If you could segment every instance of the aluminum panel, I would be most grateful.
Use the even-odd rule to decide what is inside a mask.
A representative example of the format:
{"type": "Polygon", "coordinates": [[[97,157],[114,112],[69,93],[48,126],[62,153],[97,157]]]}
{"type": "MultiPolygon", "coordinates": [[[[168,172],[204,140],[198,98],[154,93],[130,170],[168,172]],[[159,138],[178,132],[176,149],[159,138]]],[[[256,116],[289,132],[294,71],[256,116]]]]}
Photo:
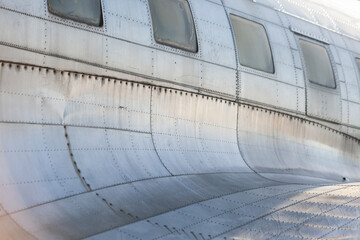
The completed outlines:
{"type": "Polygon", "coordinates": [[[276,238],[281,239],[298,239],[306,236],[317,239],[326,235],[342,236],[352,230],[351,239],[359,234],[355,221],[359,215],[358,206],[359,193],[355,186],[344,184],[332,185],[334,186],[295,185],[275,186],[265,187],[260,189],[248,190],[205,201],[162,214],[136,223],[121,227],[94,236],[87,239],[110,239],[119,238],[152,239],[235,239],[239,238],[260,239],[276,238]],[[333,228],[342,234],[333,234],[333,228]],[[338,227],[347,225],[346,229],[338,227]]]}
{"type": "Polygon", "coordinates": [[[360,120],[359,122],[360,116],[360,104],[358,103],[348,102],[349,106],[349,124],[354,125],[352,126],[360,127],[360,120]]]}
{"type": "Polygon", "coordinates": [[[341,118],[341,98],[340,94],[331,92],[326,90],[321,87],[315,86],[308,84],[307,95],[307,114],[311,116],[317,117],[331,121],[340,122],[341,118]]]}
{"type": "Polygon", "coordinates": [[[11,29],[11,31],[3,31],[0,37],[0,41],[8,45],[15,46],[19,46],[23,48],[34,49],[40,51],[44,50],[45,44],[45,26],[44,21],[37,18],[28,17],[27,15],[20,15],[14,12],[10,11],[0,8],[0,29],[11,29]],[[9,19],[16,19],[16,21],[9,21],[9,19]]]}
{"type": "Polygon", "coordinates": [[[165,178],[136,182],[128,184],[110,187],[102,190],[82,194],[52,202],[23,211],[12,214],[11,217],[38,239],[78,239],[83,238],[108,231],[114,228],[132,223],[137,221],[182,207],[206,200],[258,187],[274,186],[279,184],[260,177],[255,174],[216,174],[174,177],[165,178]],[[50,226],[57,226],[56,228],[50,226]]]}
{"type": "Polygon", "coordinates": [[[162,79],[173,82],[177,84],[185,84],[189,86],[198,87],[202,87],[200,86],[201,66],[201,62],[198,60],[196,60],[171,53],[161,51],[157,51],[154,53],[153,66],[152,65],[153,72],[153,76],[162,79]]]}
{"type": "Polygon", "coordinates": [[[191,94],[172,91],[165,91],[157,88],[153,93],[152,104],[152,126],[154,141],[157,151],[161,159],[165,165],[172,173],[177,174],[203,173],[210,172],[240,172],[249,170],[243,161],[239,152],[236,140],[236,106],[231,103],[191,94]]]}
{"type": "Polygon", "coordinates": [[[246,0],[224,0],[224,5],[229,9],[233,9],[233,10],[241,12],[249,16],[250,16],[269,22],[274,23],[278,25],[282,25],[281,22],[280,18],[278,16],[276,11],[267,7],[265,7],[252,1],[246,0]]]}
{"type": "Polygon", "coordinates": [[[44,0],[34,0],[30,2],[26,0],[11,1],[5,0],[0,0],[0,5],[3,9],[4,8],[35,16],[41,17],[45,17],[47,12],[47,8],[45,4],[44,5],[44,0]]]}
{"type": "Polygon", "coordinates": [[[236,78],[237,70],[233,69],[226,68],[215,65],[209,63],[203,62],[201,65],[201,83],[200,87],[202,88],[227,94],[236,97],[236,78]]]}
{"type": "Polygon", "coordinates": [[[262,77],[252,74],[244,72],[241,72],[241,90],[241,97],[252,101],[264,103],[271,105],[278,108],[297,110],[297,98],[296,87],[262,77]]]}
{"type": "Polygon", "coordinates": [[[197,25],[198,30],[197,34],[201,53],[201,59],[213,63],[233,68],[236,68],[236,63],[234,45],[228,20],[224,10],[223,6],[202,0],[191,1],[192,8],[197,25]],[[211,14],[207,13],[211,12],[211,14]]]}
{"type": "Polygon", "coordinates": [[[63,127],[27,124],[18,124],[0,123],[2,145],[0,163],[1,166],[0,183],[1,192],[6,192],[6,194],[0,194],[0,200],[2,205],[9,213],[23,209],[57,199],[65,197],[81,192],[86,191],[79,179],[71,161],[70,156],[65,139],[65,133],[63,127]]]}
{"type": "MultiPolygon", "coordinates": [[[[47,35],[47,39],[43,41],[48,43],[44,47],[45,51],[58,56],[63,56],[68,58],[82,61],[87,63],[91,59],[92,64],[99,64],[103,65],[106,60],[107,51],[95,51],[101,49],[106,49],[106,45],[107,43],[105,39],[102,35],[92,32],[80,29],[72,28],[65,25],[60,24],[52,22],[47,22],[47,33],[42,35],[43,36],[47,35]]],[[[36,24],[33,25],[37,26],[36,24]]]]}
{"type": "Polygon", "coordinates": [[[78,169],[81,169],[81,175],[91,187],[93,189],[98,189],[106,186],[110,186],[149,178],[165,176],[169,174],[160,162],[153,145],[151,135],[142,133],[137,133],[126,131],[103,129],[68,127],[67,130],[68,134],[74,161],[76,161],[78,169]]]}
{"type": "Polygon", "coordinates": [[[324,41],[328,41],[328,40],[324,38],[323,34],[320,27],[318,26],[302,20],[293,16],[288,16],[287,19],[289,20],[291,28],[297,32],[303,35],[319,40],[324,41]]]}
{"type": "Polygon", "coordinates": [[[148,5],[147,1],[139,1],[127,0],[119,2],[120,1],[112,1],[106,0],[104,2],[106,14],[106,28],[109,35],[115,38],[125,39],[126,40],[137,43],[150,46],[151,45],[152,37],[153,31],[152,33],[151,19],[149,18],[148,5]]]}
{"type": "Polygon", "coordinates": [[[342,123],[349,124],[349,102],[345,100],[342,100],[342,123]]]}
{"type": "Polygon", "coordinates": [[[347,86],[344,82],[340,82],[341,97],[342,99],[346,99],[347,101],[348,97],[348,93],[347,95],[348,89],[347,91],[347,86]]]}
{"type": "Polygon", "coordinates": [[[341,181],[343,176],[356,180],[358,176],[355,169],[359,166],[357,155],[359,152],[358,143],[354,140],[313,123],[280,114],[274,114],[270,112],[255,108],[255,109],[239,106],[238,135],[240,148],[245,161],[257,172],[274,172],[291,174],[296,172],[301,175],[310,176],[314,176],[341,181]]]}
{"type": "Polygon", "coordinates": [[[297,98],[298,106],[298,111],[302,113],[303,114],[307,113],[306,112],[306,93],[305,88],[297,88],[297,92],[298,100],[297,98]]]}
{"type": "Polygon", "coordinates": [[[0,234],[1,238],[6,239],[24,239],[35,240],[36,238],[31,235],[18,225],[11,217],[7,216],[0,216],[0,234]]]}

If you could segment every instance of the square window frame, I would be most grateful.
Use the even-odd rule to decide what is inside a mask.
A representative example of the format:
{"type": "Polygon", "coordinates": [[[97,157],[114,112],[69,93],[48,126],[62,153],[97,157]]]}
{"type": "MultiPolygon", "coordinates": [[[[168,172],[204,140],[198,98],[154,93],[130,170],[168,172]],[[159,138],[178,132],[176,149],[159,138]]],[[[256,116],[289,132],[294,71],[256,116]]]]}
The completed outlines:
{"type": "Polygon", "coordinates": [[[176,53],[194,57],[196,56],[200,56],[201,51],[201,47],[198,36],[198,30],[197,23],[194,17],[194,11],[191,3],[189,0],[185,0],[188,4],[190,11],[190,12],[194,25],[196,41],[196,51],[191,51],[184,48],[179,47],[168,44],[163,43],[156,40],[153,21],[151,13],[150,5],[149,0],[146,0],[151,27],[151,32],[152,30],[151,36],[154,44],[157,48],[165,50],[176,53]]]}
{"type": "Polygon", "coordinates": [[[306,89],[308,84],[314,87],[319,88],[328,92],[333,92],[331,93],[337,92],[337,94],[340,90],[339,76],[337,71],[336,64],[334,57],[330,48],[330,43],[325,42],[306,36],[302,35],[298,33],[294,32],[294,34],[299,53],[301,58],[302,68],[304,74],[305,84],[306,89]],[[328,55],[335,81],[335,86],[334,88],[323,85],[312,81],[308,79],[308,71],[306,67],[306,64],[303,52],[300,44],[300,40],[307,41],[314,44],[321,46],[325,48],[328,55]]]}
{"type": "Polygon", "coordinates": [[[85,28],[91,28],[92,30],[104,32],[106,27],[105,26],[106,21],[105,20],[104,8],[104,4],[103,0],[99,0],[100,3],[101,19],[100,25],[96,25],[90,24],[84,22],[78,21],[59,15],[55,14],[50,11],[49,6],[48,0],[43,0],[45,1],[46,11],[48,15],[49,18],[53,20],[55,19],[58,22],[64,23],[64,22],[71,26],[79,26],[85,28]]]}
{"type": "Polygon", "coordinates": [[[250,16],[236,10],[230,9],[228,9],[227,14],[228,19],[231,32],[233,38],[234,48],[236,52],[236,59],[238,66],[238,70],[242,70],[246,72],[271,79],[277,81],[277,67],[274,60],[273,48],[268,34],[268,28],[266,25],[265,21],[262,20],[255,17],[250,16]],[[260,25],[265,29],[266,36],[269,44],[273,66],[274,72],[272,73],[260,70],[244,65],[241,64],[239,58],[239,54],[238,47],[236,43],[236,36],[233,24],[231,20],[231,15],[247,20],[260,25]]]}

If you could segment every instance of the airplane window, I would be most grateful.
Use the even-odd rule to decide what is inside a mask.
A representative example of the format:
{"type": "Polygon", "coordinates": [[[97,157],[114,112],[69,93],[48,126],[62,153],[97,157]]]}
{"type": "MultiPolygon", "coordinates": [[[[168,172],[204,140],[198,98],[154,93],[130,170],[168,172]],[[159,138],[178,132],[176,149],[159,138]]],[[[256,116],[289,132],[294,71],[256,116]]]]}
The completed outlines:
{"type": "Polygon", "coordinates": [[[239,60],[241,65],[265,72],[271,73],[275,72],[270,44],[268,38],[266,31],[263,25],[259,24],[237,16],[231,14],[230,16],[235,35],[238,50],[238,54],[239,60]]]}
{"type": "Polygon", "coordinates": [[[78,22],[85,23],[89,25],[98,26],[102,26],[102,13],[100,0],[48,0],[48,8],[50,12],[61,17],[73,20],[78,22]]]}
{"type": "Polygon", "coordinates": [[[357,65],[360,72],[360,58],[356,58],[357,65]]]}
{"type": "Polygon", "coordinates": [[[336,88],[336,84],[334,75],[332,67],[328,53],[325,47],[311,42],[299,39],[299,41],[301,46],[305,62],[307,77],[309,81],[319,85],[324,86],[330,88],[336,88]]]}
{"type": "Polygon", "coordinates": [[[192,52],[197,52],[198,50],[197,40],[195,27],[189,4],[186,0],[149,0],[149,4],[151,13],[154,31],[154,35],[156,42],[169,46],[181,49],[192,52]]]}

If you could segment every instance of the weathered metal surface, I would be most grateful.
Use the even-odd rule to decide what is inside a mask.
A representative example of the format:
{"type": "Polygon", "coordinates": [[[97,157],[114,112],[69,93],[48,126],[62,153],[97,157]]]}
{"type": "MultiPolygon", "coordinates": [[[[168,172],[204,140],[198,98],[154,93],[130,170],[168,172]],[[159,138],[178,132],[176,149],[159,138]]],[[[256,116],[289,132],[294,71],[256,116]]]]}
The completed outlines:
{"type": "Polygon", "coordinates": [[[48,14],[46,0],[22,1],[0,1],[0,63],[0,239],[192,239],[196,240],[249,238],[262,239],[334,238],[338,237],[359,238],[360,214],[359,196],[360,146],[360,76],[354,59],[360,55],[357,24],[348,24],[355,17],[324,6],[327,1],[268,0],[189,0],[198,39],[199,52],[191,53],[159,44],[154,41],[149,9],[147,0],[102,1],[104,27],[98,28],[48,14]],[[269,74],[240,66],[228,15],[231,13],[262,24],[267,30],[274,60],[275,74],[269,74]],[[328,43],[339,86],[329,99],[322,98],[308,85],[298,43],[298,34],[328,43]],[[305,112],[314,104],[326,110],[314,118],[305,112]]]}

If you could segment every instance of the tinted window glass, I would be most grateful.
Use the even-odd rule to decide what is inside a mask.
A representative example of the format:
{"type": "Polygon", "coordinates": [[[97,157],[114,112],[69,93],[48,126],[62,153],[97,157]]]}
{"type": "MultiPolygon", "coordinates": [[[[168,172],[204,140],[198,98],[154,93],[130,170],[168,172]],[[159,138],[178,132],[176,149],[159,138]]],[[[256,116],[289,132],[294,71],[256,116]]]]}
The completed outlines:
{"type": "Polygon", "coordinates": [[[359,71],[360,73],[360,59],[358,58],[356,58],[356,60],[359,71]]]}
{"type": "Polygon", "coordinates": [[[76,21],[96,26],[102,26],[102,16],[101,5],[100,0],[48,0],[48,8],[50,12],[56,15],[76,21]]]}
{"type": "Polygon", "coordinates": [[[270,73],[274,73],[274,67],[272,55],[270,46],[266,31],[263,25],[245,19],[234,15],[230,16],[235,35],[238,52],[239,60],[241,65],[252,68],[262,71],[270,73]]]}
{"type": "Polygon", "coordinates": [[[331,88],[336,88],[336,84],[334,75],[332,67],[328,53],[325,47],[305,40],[300,40],[300,44],[302,49],[306,67],[307,77],[310,81],[319,85],[331,88]]]}
{"type": "Polygon", "coordinates": [[[193,19],[189,5],[186,0],[149,0],[149,2],[151,13],[154,31],[154,35],[156,42],[177,48],[178,48],[193,52],[197,52],[197,43],[196,32],[193,19]]]}

